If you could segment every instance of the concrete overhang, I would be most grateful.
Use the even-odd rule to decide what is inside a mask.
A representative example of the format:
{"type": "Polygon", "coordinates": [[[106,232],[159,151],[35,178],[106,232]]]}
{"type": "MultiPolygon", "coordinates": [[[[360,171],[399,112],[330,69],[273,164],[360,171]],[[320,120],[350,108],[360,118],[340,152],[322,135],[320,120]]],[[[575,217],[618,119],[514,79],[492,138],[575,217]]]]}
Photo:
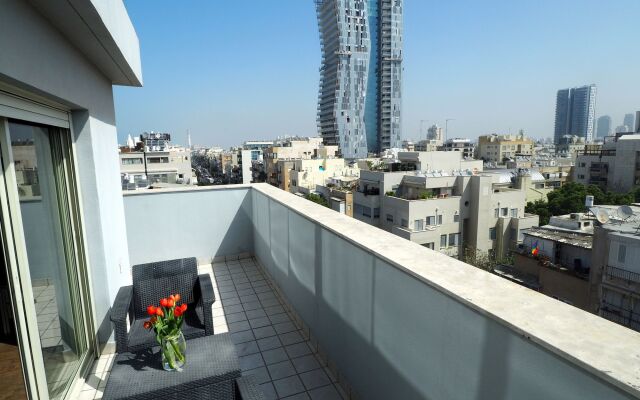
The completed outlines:
{"type": "Polygon", "coordinates": [[[97,67],[114,85],[135,86],[142,86],[142,74],[139,43],[137,35],[122,0],[28,0],[32,5],[97,67]]]}

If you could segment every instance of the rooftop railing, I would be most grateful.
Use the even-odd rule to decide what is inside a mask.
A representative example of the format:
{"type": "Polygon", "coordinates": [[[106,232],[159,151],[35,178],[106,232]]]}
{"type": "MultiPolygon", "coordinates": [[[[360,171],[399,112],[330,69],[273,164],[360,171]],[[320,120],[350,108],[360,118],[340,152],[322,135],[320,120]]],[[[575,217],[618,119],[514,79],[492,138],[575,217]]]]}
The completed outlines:
{"type": "Polygon", "coordinates": [[[131,264],[192,256],[207,262],[218,256],[252,253],[317,341],[319,350],[326,355],[360,399],[538,399],[542,398],[625,399],[640,397],[640,335],[628,329],[406,240],[266,184],[256,184],[133,193],[124,196],[131,264]]]}
{"type": "Polygon", "coordinates": [[[640,273],[638,273],[624,269],[610,266],[606,266],[606,275],[607,279],[617,279],[625,281],[628,283],[640,283],[640,273]]]}

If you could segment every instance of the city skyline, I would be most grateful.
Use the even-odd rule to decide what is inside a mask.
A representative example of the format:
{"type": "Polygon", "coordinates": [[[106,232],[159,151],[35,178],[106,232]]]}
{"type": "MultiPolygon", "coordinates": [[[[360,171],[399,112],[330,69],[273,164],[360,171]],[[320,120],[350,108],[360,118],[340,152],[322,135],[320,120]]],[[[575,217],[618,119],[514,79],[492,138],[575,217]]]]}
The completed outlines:
{"type": "MultiPolygon", "coordinates": [[[[542,2],[536,5],[495,2],[500,11],[498,16],[478,4],[428,4],[414,0],[405,0],[402,139],[419,139],[420,120],[444,126],[445,119],[452,118],[447,136],[473,138],[486,133],[516,133],[520,128],[534,138],[553,136],[555,96],[557,89],[593,82],[599,87],[596,116],[611,115],[615,127],[625,114],[640,108],[631,89],[640,85],[640,77],[633,73],[635,61],[640,61],[640,55],[632,54],[628,63],[614,65],[607,61],[629,46],[633,38],[633,16],[640,12],[640,3],[622,0],[605,6],[595,1],[542,2]],[[596,20],[606,24],[610,29],[595,32],[590,28],[596,20]],[[566,25],[567,18],[575,18],[576,24],[566,25]],[[602,63],[593,62],[593,54],[597,54],[602,63]],[[571,44],[572,57],[565,53],[571,44]]],[[[261,2],[252,3],[249,13],[245,3],[219,5],[200,3],[195,7],[161,1],[152,7],[136,2],[127,2],[128,11],[137,28],[145,69],[145,87],[138,91],[115,87],[117,126],[121,143],[129,135],[151,130],[171,132],[177,143],[186,143],[186,131],[190,130],[194,144],[230,146],[246,140],[291,135],[317,135],[316,120],[320,51],[314,2],[292,1],[277,9],[261,2]],[[246,31],[236,31],[233,21],[246,18],[250,23],[246,31]],[[170,29],[158,22],[171,19],[170,29]]]]}

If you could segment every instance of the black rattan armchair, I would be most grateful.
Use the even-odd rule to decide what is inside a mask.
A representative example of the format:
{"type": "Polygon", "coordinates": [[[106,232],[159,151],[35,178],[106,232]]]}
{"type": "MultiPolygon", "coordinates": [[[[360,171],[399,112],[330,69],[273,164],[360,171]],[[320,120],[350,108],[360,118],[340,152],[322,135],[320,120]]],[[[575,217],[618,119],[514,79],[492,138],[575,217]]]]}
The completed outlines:
{"type": "Polygon", "coordinates": [[[149,318],[146,310],[148,305],[158,305],[160,299],[175,293],[181,294],[181,302],[188,303],[188,309],[185,315],[182,329],[185,339],[189,339],[213,334],[213,328],[212,305],[214,301],[214,293],[210,275],[198,275],[196,258],[186,258],[173,260],[136,265],[132,267],[133,285],[121,287],[116,297],[111,313],[111,320],[115,326],[116,349],[117,353],[138,351],[157,345],[153,331],[144,329],[143,324],[149,318]],[[129,316],[130,327],[127,331],[127,316],[129,316]]]}

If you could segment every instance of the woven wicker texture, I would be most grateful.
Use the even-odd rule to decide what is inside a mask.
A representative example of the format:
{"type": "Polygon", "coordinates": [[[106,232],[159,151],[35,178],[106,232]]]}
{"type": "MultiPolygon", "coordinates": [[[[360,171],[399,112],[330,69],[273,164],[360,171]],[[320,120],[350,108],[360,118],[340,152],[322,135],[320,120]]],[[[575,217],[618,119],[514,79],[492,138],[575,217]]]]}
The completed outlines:
{"type": "Polygon", "coordinates": [[[103,395],[104,399],[235,399],[235,380],[240,377],[240,367],[234,345],[229,334],[220,334],[187,341],[187,363],[182,372],[167,372],[162,369],[159,348],[154,348],[132,353],[121,353],[116,357],[103,395]]]}
{"type": "Polygon", "coordinates": [[[197,263],[195,258],[189,258],[137,265],[133,267],[133,285],[120,288],[111,311],[111,320],[115,326],[116,351],[120,353],[141,350],[157,344],[153,332],[144,329],[143,324],[147,320],[146,307],[151,304],[158,304],[160,299],[172,293],[180,293],[184,302],[189,303],[189,308],[184,317],[183,332],[186,339],[190,339],[214,334],[211,308],[215,299],[210,275],[197,275],[197,263]],[[127,330],[127,316],[129,317],[130,326],[127,330]]]}

